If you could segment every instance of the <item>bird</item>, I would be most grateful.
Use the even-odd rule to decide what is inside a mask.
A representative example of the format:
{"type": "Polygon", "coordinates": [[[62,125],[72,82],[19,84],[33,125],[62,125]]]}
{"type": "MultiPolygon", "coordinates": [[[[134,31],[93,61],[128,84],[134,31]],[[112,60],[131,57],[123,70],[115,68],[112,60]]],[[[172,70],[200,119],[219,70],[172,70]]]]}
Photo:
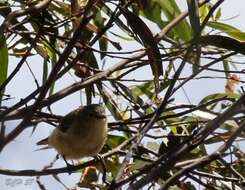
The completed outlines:
{"type": "Polygon", "coordinates": [[[100,104],[89,104],[91,105],[82,106],[64,116],[61,120],[60,123],[52,132],[48,137],[38,142],[37,141],[37,145],[47,145],[52,148],[56,149],[59,155],[63,157],[67,164],[67,159],[73,160],[77,160],[86,157],[94,157],[98,155],[106,141],[107,137],[107,120],[106,113],[104,107],[100,104]]]}

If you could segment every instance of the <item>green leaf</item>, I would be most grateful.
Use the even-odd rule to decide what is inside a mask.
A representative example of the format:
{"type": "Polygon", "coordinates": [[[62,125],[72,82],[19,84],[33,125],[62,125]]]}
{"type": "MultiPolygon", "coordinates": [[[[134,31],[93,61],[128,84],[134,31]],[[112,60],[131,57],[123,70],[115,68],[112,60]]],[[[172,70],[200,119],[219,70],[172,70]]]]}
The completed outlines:
{"type": "Polygon", "coordinates": [[[116,147],[122,143],[126,140],[127,140],[126,137],[122,136],[114,135],[108,135],[107,137],[106,146],[107,144],[110,148],[114,148],[116,147]]]}
{"type": "MultiPolygon", "coordinates": [[[[44,48],[46,51],[48,56],[51,61],[52,65],[52,68],[56,63],[57,59],[56,52],[54,50],[47,42],[43,41],[44,48]]],[[[44,60],[43,71],[43,82],[46,82],[48,70],[48,65],[46,64],[48,64],[46,60],[44,60]]],[[[50,88],[49,93],[49,95],[52,95],[53,91],[54,91],[55,83],[53,83],[50,88]]]]}
{"type": "Polygon", "coordinates": [[[224,93],[214,93],[216,94],[211,94],[205,97],[200,101],[198,105],[201,105],[206,103],[210,101],[215,99],[227,97],[228,96],[224,93]]]}
{"type": "Polygon", "coordinates": [[[7,2],[9,1],[0,1],[0,15],[4,16],[2,17],[7,17],[10,12],[11,12],[11,8],[9,7],[11,7],[9,3],[7,2]]]}
{"type": "Polygon", "coordinates": [[[240,31],[240,30],[230,25],[219,22],[211,21],[209,21],[208,24],[208,26],[213,28],[216,29],[220,30],[221,31],[225,31],[223,32],[228,31],[240,31]]]}
{"type": "Polygon", "coordinates": [[[200,29],[200,22],[199,17],[198,2],[195,0],[187,0],[188,8],[189,12],[189,16],[192,29],[193,33],[194,36],[198,34],[200,29]]]}
{"type": "MultiPolygon", "coordinates": [[[[161,11],[162,13],[161,7],[159,3],[160,2],[152,1],[146,1],[146,3],[141,10],[141,15],[157,24],[160,27],[158,28],[163,28],[166,24],[167,23],[163,21],[161,17],[161,11]],[[152,11],[153,10],[155,11],[152,11]]],[[[139,3],[143,2],[141,1],[139,2],[137,3],[139,3]]]]}
{"type": "MultiPolygon", "coordinates": [[[[107,51],[108,45],[108,40],[106,38],[106,33],[105,33],[102,38],[99,39],[99,43],[100,51],[103,51],[100,54],[100,58],[102,59],[104,58],[106,54],[105,51],[107,51]]],[[[102,16],[101,17],[101,12],[98,10],[95,15],[94,22],[95,25],[99,28],[103,28],[104,26],[104,20],[102,16]]]]}
{"type": "Polygon", "coordinates": [[[43,40],[43,44],[45,49],[46,50],[49,57],[51,61],[52,65],[56,64],[57,58],[56,53],[52,47],[47,43],[44,41],[43,40]]]}
{"type": "Polygon", "coordinates": [[[240,41],[245,41],[245,32],[231,31],[229,31],[225,33],[229,34],[228,35],[240,41]]]}
{"type": "MultiPolygon", "coordinates": [[[[154,90],[154,85],[153,81],[149,81],[147,82],[146,82],[140,85],[134,85],[129,87],[129,88],[136,97],[140,96],[145,95],[149,98],[152,98],[153,94],[154,96],[153,88],[154,90]]],[[[163,83],[161,83],[160,88],[160,92],[166,88],[167,87],[168,87],[171,81],[172,80],[167,80],[163,83]]]]}
{"type": "Polygon", "coordinates": [[[159,88],[159,76],[162,75],[163,75],[163,69],[161,59],[161,55],[159,49],[155,40],[149,28],[148,27],[138,16],[124,8],[120,8],[121,11],[125,18],[127,19],[128,23],[134,32],[136,34],[137,34],[142,41],[144,45],[146,48],[146,52],[148,57],[150,61],[150,65],[154,76],[154,81],[157,92],[159,88]]]}
{"type": "Polygon", "coordinates": [[[236,94],[227,95],[226,93],[213,93],[215,94],[211,94],[205,97],[200,101],[198,105],[201,105],[209,102],[210,101],[215,100],[213,99],[226,98],[224,97],[234,98],[234,100],[238,99],[240,96],[236,94]]]}
{"type": "Polygon", "coordinates": [[[51,3],[49,5],[48,9],[52,12],[54,11],[65,17],[70,17],[70,5],[66,3],[59,1],[60,2],[56,1],[51,1],[51,3]]]}
{"type": "MultiPolygon", "coordinates": [[[[187,0],[189,15],[189,17],[191,25],[193,36],[195,36],[199,35],[200,29],[200,24],[199,13],[198,2],[195,0],[187,0]]],[[[193,60],[193,72],[194,74],[198,72],[200,64],[201,46],[197,44],[195,48],[196,48],[196,52],[195,55],[192,56],[193,60]]]]}
{"type": "Polygon", "coordinates": [[[132,90],[126,86],[121,83],[117,82],[118,86],[123,90],[126,95],[127,96],[133,101],[140,105],[141,107],[144,106],[144,101],[138,96],[137,95],[137,94],[133,92],[136,92],[132,90]]]}
{"type": "Polygon", "coordinates": [[[102,51],[100,54],[101,61],[104,57],[105,57],[107,53],[106,53],[108,46],[108,40],[105,38],[101,38],[100,37],[99,42],[100,51],[102,51]]]}
{"type": "Polygon", "coordinates": [[[229,72],[227,71],[230,71],[229,65],[229,61],[225,60],[223,60],[223,67],[225,72],[224,72],[226,77],[228,78],[229,76],[229,72]]]}
{"type": "MultiPolygon", "coordinates": [[[[108,99],[108,100],[105,101],[104,99],[104,101],[107,108],[115,119],[118,120],[122,120],[122,118],[119,111],[115,105],[108,99]]],[[[105,100],[105,97],[104,98],[105,100]]]]}
{"type": "Polygon", "coordinates": [[[211,21],[209,23],[208,21],[208,26],[212,28],[216,29],[223,32],[232,37],[240,41],[245,41],[245,32],[243,32],[236,28],[230,25],[219,22],[211,21]]]}
{"type": "Polygon", "coordinates": [[[221,8],[219,8],[216,13],[214,19],[215,21],[219,20],[219,19],[221,16],[221,8]]]}
{"type": "Polygon", "coordinates": [[[110,32],[111,34],[123,40],[130,41],[134,41],[134,38],[133,38],[129,36],[123,36],[118,34],[111,31],[110,32]]]}
{"type": "Polygon", "coordinates": [[[241,54],[245,55],[245,45],[239,41],[235,39],[226,36],[216,35],[208,35],[204,36],[201,36],[198,40],[198,42],[202,44],[204,46],[210,45],[213,46],[229,50],[230,51],[234,51],[241,54]]]}
{"type": "MultiPolygon", "coordinates": [[[[179,15],[181,14],[181,10],[180,9],[176,3],[175,0],[156,0],[154,1],[158,1],[163,11],[163,12],[169,21],[171,21],[179,15]]],[[[178,37],[185,42],[190,40],[191,38],[191,29],[187,21],[186,20],[182,20],[178,25],[174,27],[174,31],[177,36],[178,37]]]]}
{"type": "Polygon", "coordinates": [[[154,88],[154,83],[151,81],[147,82],[146,82],[140,85],[135,85],[130,87],[130,88],[133,92],[135,96],[138,96],[145,95],[149,97],[152,97],[153,93],[152,91],[154,88]]]}
{"type": "MultiPolygon", "coordinates": [[[[6,79],[7,78],[8,64],[8,50],[6,40],[3,34],[1,34],[0,39],[0,87],[6,79]]],[[[3,93],[4,93],[4,89],[1,93],[0,91],[0,105],[1,105],[3,93]]]]}
{"type": "Polygon", "coordinates": [[[205,4],[199,8],[199,13],[201,22],[204,20],[207,14],[208,10],[207,4],[205,4]]]}

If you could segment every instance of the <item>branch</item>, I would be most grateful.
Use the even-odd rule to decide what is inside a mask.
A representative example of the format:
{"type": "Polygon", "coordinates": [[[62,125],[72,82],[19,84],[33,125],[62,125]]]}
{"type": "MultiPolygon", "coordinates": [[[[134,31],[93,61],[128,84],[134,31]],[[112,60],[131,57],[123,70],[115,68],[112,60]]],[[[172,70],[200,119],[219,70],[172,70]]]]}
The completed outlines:
{"type": "MultiPolygon", "coordinates": [[[[16,170],[0,169],[0,174],[4,175],[15,176],[42,176],[58,174],[65,173],[70,173],[87,167],[95,164],[100,161],[98,159],[94,159],[84,163],[74,166],[65,167],[53,169],[45,169],[41,171],[39,170],[16,170]]],[[[112,150],[100,156],[103,158],[103,159],[112,156],[112,155],[121,154],[121,150],[129,144],[130,144],[135,137],[131,137],[122,143],[112,150]]]]}
{"type": "MultiPolygon", "coordinates": [[[[162,155],[154,164],[157,167],[152,167],[151,171],[144,177],[130,186],[132,189],[136,189],[143,186],[151,181],[156,178],[160,177],[162,171],[167,171],[171,169],[175,164],[177,161],[199,145],[204,141],[206,137],[219,127],[222,124],[231,117],[240,112],[238,111],[242,109],[243,109],[245,101],[245,95],[243,95],[240,99],[229,108],[223,113],[218,116],[213,120],[208,123],[206,127],[202,128],[188,143],[182,144],[179,146],[174,148],[170,153],[162,155]],[[159,166],[157,165],[161,163],[164,163],[159,166]]],[[[203,161],[205,163],[209,161],[211,159],[215,159],[221,155],[221,152],[224,152],[230,145],[234,140],[234,139],[243,129],[245,123],[243,123],[242,126],[237,129],[226,143],[226,144],[221,147],[220,148],[216,154],[213,154],[208,157],[204,158],[203,161]]]]}
{"type": "Polygon", "coordinates": [[[18,126],[9,133],[0,143],[0,151],[10,142],[22,132],[26,127],[26,126],[29,122],[29,121],[35,112],[39,107],[40,103],[41,103],[53,82],[56,78],[58,73],[61,68],[65,63],[69,56],[76,42],[80,35],[80,29],[81,29],[86,26],[88,22],[89,22],[91,17],[89,15],[88,17],[88,12],[90,9],[91,3],[88,3],[87,7],[84,12],[84,16],[82,20],[79,25],[78,29],[75,32],[72,38],[67,45],[67,46],[61,56],[60,56],[58,61],[54,66],[48,78],[46,83],[41,87],[41,89],[40,93],[35,102],[30,108],[25,117],[18,126]]]}
{"type": "Polygon", "coordinates": [[[28,8],[23,10],[19,10],[11,12],[4,21],[2,25],[0,27],[0,33],[2,33],[7,29],[8,29],[11,24],[11,22],[12,20],[18,18],[16,17],[20,17],[28,14],[32,14],[42,11],[44,9],[46,9],[51,1],[52,0],[44,0],[28,8]]]}
{"type": "Polygon", "coordinates": [[[195,162],[192,164],[179,171],[167,180],[163,186],[162,185],[161,190],[167,190],[170,186],[174,184],[175,181],[184,175],[185,175],[191,171],[202,166],[206,165],[222,156],[223,153],[231,146],[234,141],[245,128],[245,122],[243,122],[240,126],[240,127],[235,130],[231,135],[229,139],[220,147],[219,147],[217,151],[214,151],[214,153],[210,155],[209,155],[197,162],[195,162]]]}

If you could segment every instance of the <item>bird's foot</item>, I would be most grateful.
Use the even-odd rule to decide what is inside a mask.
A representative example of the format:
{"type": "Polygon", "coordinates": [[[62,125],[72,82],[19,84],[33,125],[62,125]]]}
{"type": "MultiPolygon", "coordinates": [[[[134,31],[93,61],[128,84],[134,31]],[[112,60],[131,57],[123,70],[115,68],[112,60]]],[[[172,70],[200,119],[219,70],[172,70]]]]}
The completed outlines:
{"type": "Polygon", "coordinates": [[[68,171],[67,171],[70,176],[72,172],[72,169],[73,165],[69,163],[68,162],[65,157],[66,156],[62,156],[66,164],[67,168],[68,171]]]}
{"type": "Polygon", "coordinates": [[[99,155],[95,156],[94,158],[99,161],[102,167],[102,180],[106,185],[110,185],[110,184],[106,179],[106,172],[107,172],[105,163],[104,158],[103,158],[99,155]]]}

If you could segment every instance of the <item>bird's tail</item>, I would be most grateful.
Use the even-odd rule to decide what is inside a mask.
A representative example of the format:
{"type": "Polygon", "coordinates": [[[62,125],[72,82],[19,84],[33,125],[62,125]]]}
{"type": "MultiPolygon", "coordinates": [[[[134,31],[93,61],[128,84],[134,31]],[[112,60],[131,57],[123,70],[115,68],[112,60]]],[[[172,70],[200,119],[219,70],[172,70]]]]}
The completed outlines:
{"type": "Polygon", "coordinates": [[[38,151],[42,150],[51,149],[53,147],[47,146],[40,148],[33,151],[38,151]]]}
{"type": "Polygon", "coordinates": [[[43,139],[36,143],[38,145],[48,145],[48,138],[44,138],[46,139],[43,139]]]}

